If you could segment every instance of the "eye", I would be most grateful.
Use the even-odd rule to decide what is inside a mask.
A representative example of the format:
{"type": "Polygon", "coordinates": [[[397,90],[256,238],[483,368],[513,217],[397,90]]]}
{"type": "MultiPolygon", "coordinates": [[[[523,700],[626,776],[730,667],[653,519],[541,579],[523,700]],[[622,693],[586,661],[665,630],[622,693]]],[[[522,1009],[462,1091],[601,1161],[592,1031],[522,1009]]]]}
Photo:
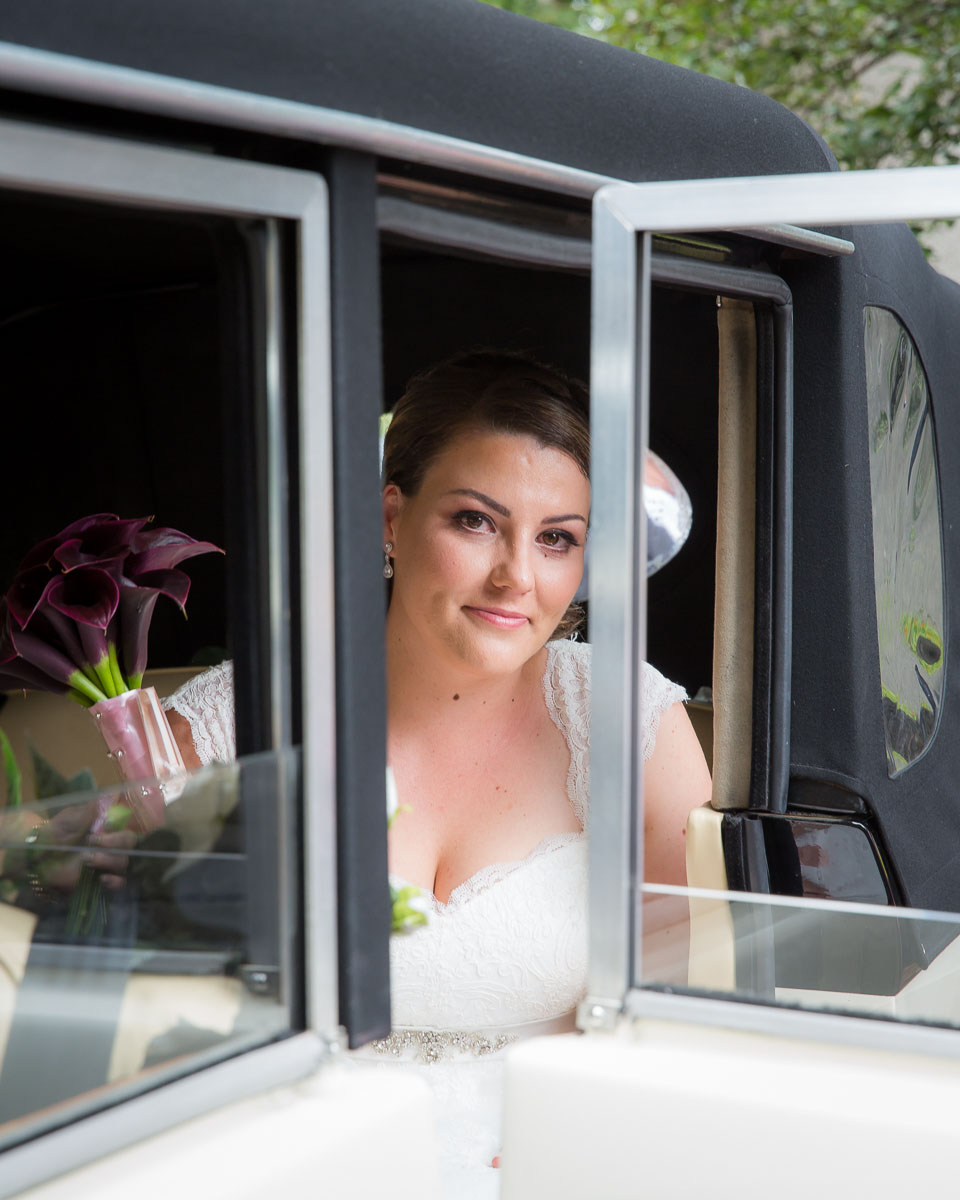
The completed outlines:
{"type": "Polygon", "coordinates": [[[580,544],[574,535],[567,530],[555,529],[550,529],[544,531],[539,537],[540,543],[549,549],[565,553],[570,549],[580,544]]]}
{"type": "Polygon", "coordinates": [[[481,512],[472,510],[463,510],[454,515],[454,521],[463,528],[471,532],[482,532],[492,528],[492,523],[487,515],[481,512]]]}

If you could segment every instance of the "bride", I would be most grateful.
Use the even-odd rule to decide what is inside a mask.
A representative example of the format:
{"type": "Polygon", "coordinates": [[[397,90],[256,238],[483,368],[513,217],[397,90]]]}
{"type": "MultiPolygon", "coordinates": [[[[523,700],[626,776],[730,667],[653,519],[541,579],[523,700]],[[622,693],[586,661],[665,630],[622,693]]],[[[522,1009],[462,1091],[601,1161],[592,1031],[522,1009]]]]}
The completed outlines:
{"type": "MultiPolygon", "coordinates": [[[[573,602],[583,571],[590,505],[588,400],[582,385],[545,366],[514,355],[479,352],[456,356],[413,380],[396,406],[384,445],[383,548],[390,598],[387,616],[388,758],[402,806],[389,837],[391,879],[420,888],[430,911],[428,925],[391,941],[392,1035],[355,1055],[420,1071],[434,1087],[446,1194],[459,1198],[496,1195],[502,1053],[521,1036],[574,1029],[573,1013],[586,988],[586,833],[589,817],[590,645],[569,639],[580,619],[573,602]]],[[[662,883],[684,884],[684,832],[688,811],[709,799],[711,778],[683,706],[684,691],[644,663],[645,878],[662,883]]],[[[190,683],[171,699],[171,723],[188,759],[197,764],[228,745],[221,695],[223,668],[190,683]]]]}

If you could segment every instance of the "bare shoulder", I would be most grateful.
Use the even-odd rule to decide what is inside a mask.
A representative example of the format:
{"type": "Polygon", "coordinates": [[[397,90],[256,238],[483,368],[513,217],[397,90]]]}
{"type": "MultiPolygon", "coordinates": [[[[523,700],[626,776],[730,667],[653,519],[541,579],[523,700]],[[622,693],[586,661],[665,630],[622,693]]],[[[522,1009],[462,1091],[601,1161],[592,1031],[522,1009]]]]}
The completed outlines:
{"type": "Polygon", "coordinates": [[[172,708],[167,710],[167,716],[171,731],[178,746],[185,766],[190,769],[198,768],[202,765],[194,743],[190,722],[176,709],[172,708]]]}
{"type": "Polygon", "coordinates": [[[679,702],[671,705],[662,715],[654,749],[645,765],[644,782],[645,875],[649,881],[684,885],[686,881],[685,862],[685,834],[688,815],[692,809],[709,802],[712,788],[710,773],[699,741],[683,705],[679,702]]]}

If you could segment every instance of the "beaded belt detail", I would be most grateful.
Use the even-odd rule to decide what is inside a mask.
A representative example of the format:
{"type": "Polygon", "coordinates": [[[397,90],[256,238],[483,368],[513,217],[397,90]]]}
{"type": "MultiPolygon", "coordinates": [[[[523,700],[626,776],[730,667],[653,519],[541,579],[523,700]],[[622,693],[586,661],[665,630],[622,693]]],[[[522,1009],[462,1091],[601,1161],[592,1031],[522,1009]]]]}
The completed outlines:
{"type": "Polygon", "coordinates": [[[387,1038],[375,1040],[370,1044],[377,1054],[400,1058],[408,1049],[413,1052],[413,1061],[428,1065],[435,1064],[458,1054],[468,1054],[478,1058],[494,1053],[519,1040],[519,1034],[487,1034],[480,1032],[413,1030],[395,1030],[387,1038]]]}

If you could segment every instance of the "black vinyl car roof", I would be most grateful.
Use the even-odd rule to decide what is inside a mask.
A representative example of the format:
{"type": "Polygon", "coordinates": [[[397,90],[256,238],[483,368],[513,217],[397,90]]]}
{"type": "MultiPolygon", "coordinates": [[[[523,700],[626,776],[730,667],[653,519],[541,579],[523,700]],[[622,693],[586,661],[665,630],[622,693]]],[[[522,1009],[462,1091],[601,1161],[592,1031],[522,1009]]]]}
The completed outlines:
{"type": "Polygon", "coordinates": [[[0,9],[0,41],[76,57],[382,119],[623,179],[688,178],[830,170],[837,166],[825,144],[803,121],[765,96],[469,0],[84,0],[5,0],[0,9]]]}

